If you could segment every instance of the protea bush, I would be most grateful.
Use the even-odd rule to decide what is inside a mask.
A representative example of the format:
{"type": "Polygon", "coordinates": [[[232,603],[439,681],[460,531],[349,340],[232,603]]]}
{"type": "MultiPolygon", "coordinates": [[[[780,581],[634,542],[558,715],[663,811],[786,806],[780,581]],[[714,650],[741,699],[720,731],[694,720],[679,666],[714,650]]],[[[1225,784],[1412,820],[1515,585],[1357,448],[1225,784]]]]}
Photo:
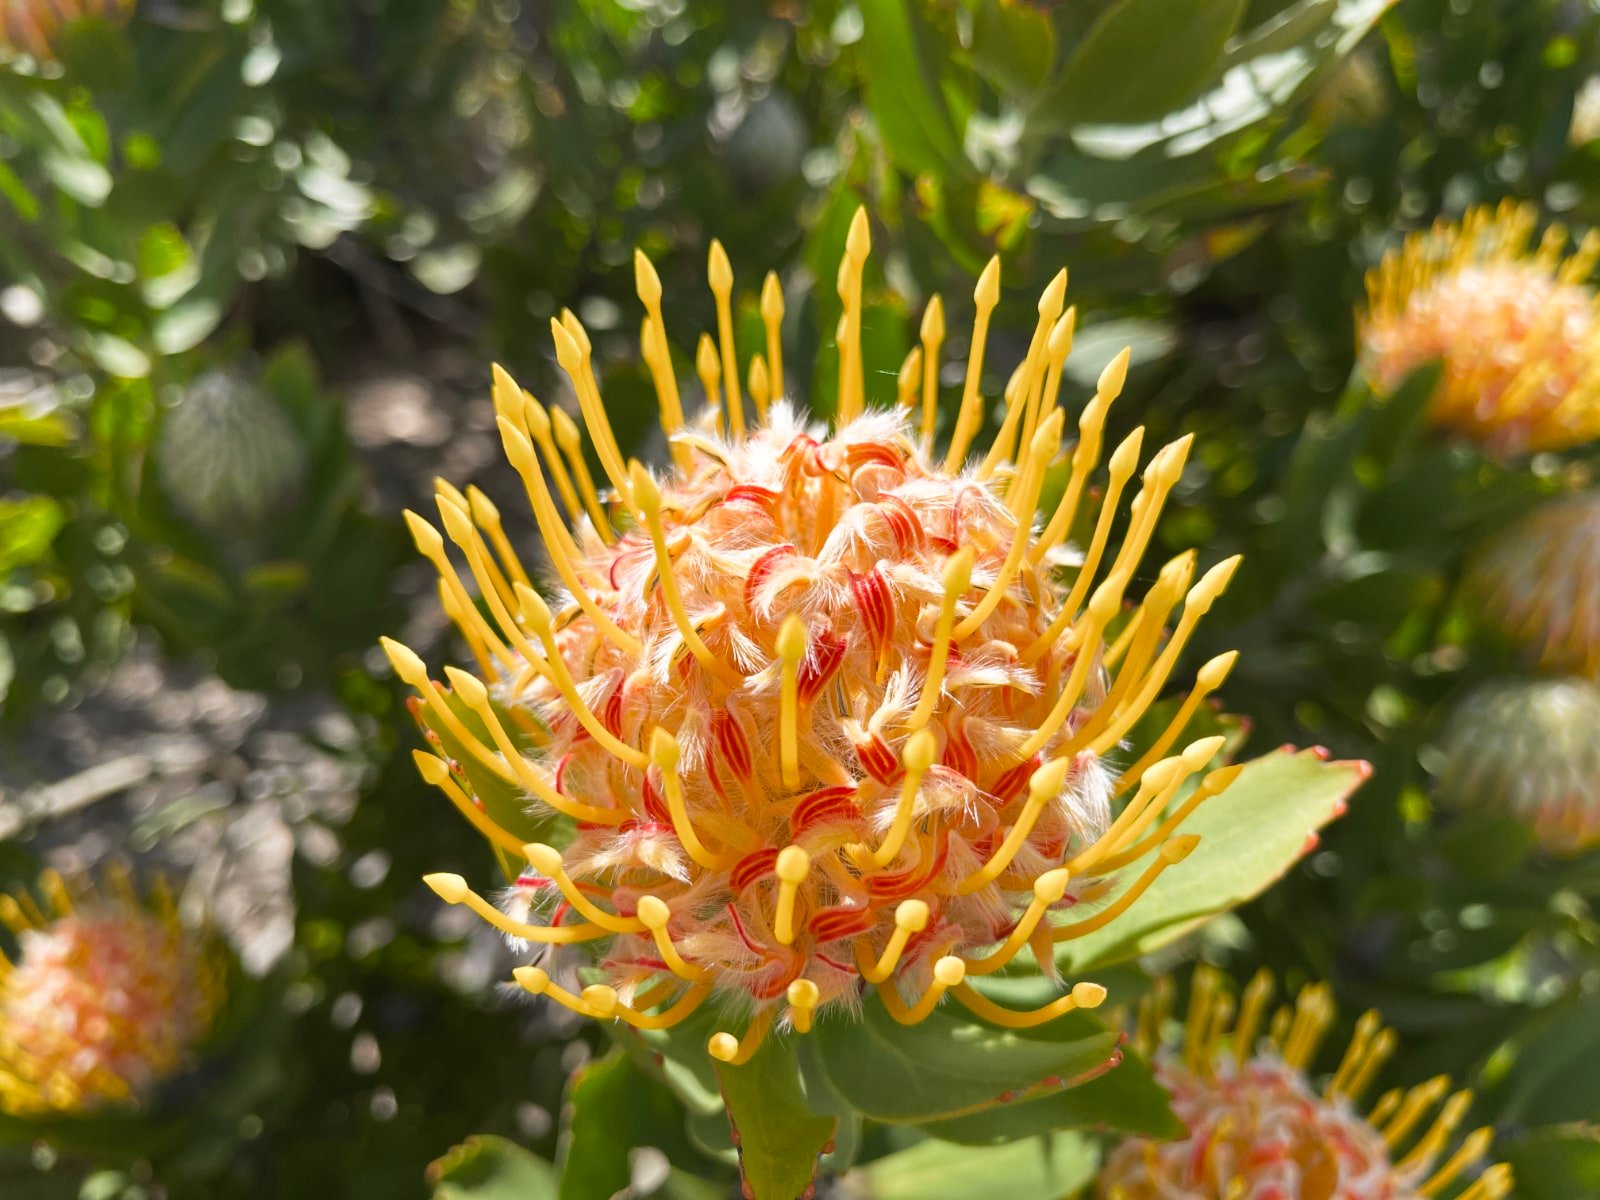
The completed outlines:
{"type": "Polygon", "coordinates": [[[1511,1193],[1510,1171],[1502,1165],[1480,1170],[1493,1131],[1483,1127],[1458,1140],[1455,1136],[1472,1099],[1469,1090],[1454,1091],[1444,1075],[1412,1088],[1388,1089],[1369,1105],[1363,1101],[1397,1042],[1375,1011],[1362,1016],[1331,1074],[1314,1083],[1320,1051],[1337,1016],[1329,988],[1315,983],[1302,988],[1291,1002],[1273,1009],[1274,979],[1264,970],[1234,999],[1219,973],[1203,968],[1195,973],[1182,1026],[1170,1019],[1171,981],[1163,980],[1141,1005],[1136,1043],[1151,1058],[1186,1134],[1175,1140],[1126,1139],[1109,1154],[1096,1184],[1103,1200],[1393,1200],[1448,1196],[1463,1200],[1496,1200],[1511,1193]]]}

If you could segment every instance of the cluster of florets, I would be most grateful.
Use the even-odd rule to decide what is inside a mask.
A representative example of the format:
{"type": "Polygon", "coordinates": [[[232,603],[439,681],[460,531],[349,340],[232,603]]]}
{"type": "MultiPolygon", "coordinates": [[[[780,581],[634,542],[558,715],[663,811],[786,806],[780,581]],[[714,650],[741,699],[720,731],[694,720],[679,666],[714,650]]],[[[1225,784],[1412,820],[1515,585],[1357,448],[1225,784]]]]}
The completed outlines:
{"type": "Polygon", "coordinates": [[[148,902],[140,901],[123,873],[111,871],[104,888],[72,887],[52,871],[41,876],[39,890],[49,907],[42,910],[27,893],[0,897],[0,918],[16,937],[16,956],[0,961],[0,1110],[15,1115],[87,1112],[109,1104],[132,1104],[188,1064],[190,1055],[209,1033],[222,991],[222,971],[206,939],[183,926],[164,885],[157,885],[148,902]]]}
{"type": "Polygon", "coordinates": [[[1048,972],[1055,944],[1111,922],[1197,840],[1176,830],[1193,808],[1231,783],[1237,768],[1211,770],[1176,808],[1179,791],[1219,753],[1219,737],[1169,753],[1198,706],[1228,673],[1233,654],[1206,663],[1187,699],[1144,756],[1120,773],[1108,760],[1165,687],[1198,620],[1228,582],[1234,559],[1197,576],[1193,552],[1171,560],[1135,607],[1126,604],[1164,501],[1183,469],[1188,438],[1151,457],[1119,543],[1112,538],[1120,500],[1139,468],[1142,429],[1113,451],[1099,511],[1088,508],[1107,410],[1124,383],[1126,353],[1108,367],[1081,414],[1064,496],[1037,533],[1033,519],[1066,422],[1056,402],[1073,325],[1062,272],[1040,300],[1038,326],[989,452],[966,459],[983,414],[978,390],[988,318],[998,299],[998,262],[979,281],[977,322],[960,414],[943,454],[932,443],[943,308],[934,300],[892,409],[868,409],[860,355],[860,282],[869,236],[859,215],[840,271],[841,403],[834,429],[805,422],[782,400],[781,293],[772,278],[761,295],[768,345],[749,365],[749,428],[731,338],[731,271],[715,245],[710,269],[722,338],[702,341],[698,366],[709,403],[686,422],[666,347],[659,286],[647,261],[638,260],[645,362],[655,380],[674,465],[663,477],[623,460],[608,426],[582,325],[568,313],[551,329],[612,492],[604,498],[589,477],[575,427],[497,372],[494,397],[507,456],[523,479],[560,587],[549,601],[532,587],[486,497],[440,487],[440,530],[412,513],[412,534],[441,573],[444,602],[479,662],[478,674],[446,667],[447,690],[402,645],[385,643],[396,668],[420,693],[413,709],[442,751],[444,738],[566,825],[563,845],[519,844],[485,816],[448,754],[420,756],[421,768],[504,850],[527,864],[498,908],[452,874],[428,882],[527,944],[596,943],[598,981],[576,992],[555,982],[561,967],[541,957],[516,973],[520,984],[589,1015],[653,1028],[680,1020],[712,992],[750,1018],[745,1036],[712,1038],[713,1054],[742,1061],[776,1019],[803,1032],[822,1006],[853,1007],[870,984],[896,1019],[920,1021],[948,994],[991,1019],[1027,1025],[1100,1000],[1104,989],[1082,982],[1031,1014],[1001,1010],[970,984],[1029,946],[1048,972]],[[1093,531],[1081,552],[1064,545],[1080,514],[1093,531]],[[475,600],[446,549],[446,538],[471,567],[475,600]],[[1112,798],[1134,792],[1114,822],[1112,798]]]}
{"type": "Polygon", "coordinates": [[[1319,1091],[1308,1077],[1335,1013],[1328,989],[1316,984],[1268,1017],[1274,981],[1263,972],[1242,992],[1237,1011],[1216,972],[1197,971],[1182,1036],[1175,1044],[1163,1040],[1169,989],[1164,982],[1142,1007],[1138,1043],[1155,1061],[1156,1073],[1187,1133],[1167,1143],[1131,1137],[1112,1150],[1097,1180],[1101,1200],[1408,1200],[1453,1195],[1459,1200],[1498,1200],[1510,1193],[1509,1169],[1496,1165],[1464,1183],[1491,1141],[1490,1129],[1475,1130],[1451,1150],[1454,1133],[1470,1102],[1470,1092],[1449,1093],[1449,1080],[1441,1076],[1415,1088],[1387,1091],[1365,1115],[1357,1106],[1396,1042],[1373,1012],[1362,1017],[1336,1070],[1319,1091]]]}
{"type": "Polygon", "coordinates": [[[1392,391],[1410,372],[1435,359],[1442,363],[1442,375],[1431,401],[1430,420],[1436,427],[1474,439],[1493,450],[1507,453],[1559,449],[1588,441],[1600,434],[1600,327],[1595,296],[1587,282],[1600,251],[1600,239],[1591,234],[1570,258],[1562,258],[1566,232],[1553,226],[1532,253],[1527,248],[1538,217],[1533,207],[1506,203],[1497,210],[1474,208],[1457,223],[1441,221],[1427,232],[1412,235],[1367,276],[1368,305],[1358,320],[1362,365],[1369,381],[1381,392],[1392,391]]]}

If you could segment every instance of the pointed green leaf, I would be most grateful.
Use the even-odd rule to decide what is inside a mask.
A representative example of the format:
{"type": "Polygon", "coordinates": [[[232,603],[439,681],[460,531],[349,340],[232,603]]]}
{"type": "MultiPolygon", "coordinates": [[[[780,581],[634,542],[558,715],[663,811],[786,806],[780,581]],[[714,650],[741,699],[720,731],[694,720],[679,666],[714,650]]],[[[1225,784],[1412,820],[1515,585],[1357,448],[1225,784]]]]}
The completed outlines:
{"type": "Polygon", "coordinates": [[[558,1158],[560,1200],[583,1200],[596,1196],[611,1196],[628,1188],[630,1181],[629,1151],[644,1145],[661,1149],[674,1163],[695,1158],[684,1130],[684,1110],[665,1084],[645,1073],[621,1050],[584,1066],[574,1077],[565,1102],[566,1129],[558,1158]]]}
{"type": "Polygon", "coordinates": [[[864,21],[863,58],[874,65],[866,80],[868,101],[889,153],[911,172],[970,174],[957,127],[941,90],[936,68],[919,41],[920,22],[909,0],[862,0],[861,9],[864,21]]]}
{"type": "Polygon", "coordinates": [[[1503,1146],[1501,1155],[1512,1167],[1516,1185],[1516,1196],[1523,1200],[1600,1200],[1600,1125],[1578,1125],[1574,1124],[1531,1131],[1503,1146]]]}
{"type": "Polygon", "coordinates": [[[998,88],[1017,96],[1025,96],[1034,92],[1047,78],[1054,62],[1056,43],[1054,27],[1048,15],[1023,0],[982,0],[973,16],[972,53],[973,66],[998,88]]]}
{"type": "Polygon", "coordinates": [[[429,1166],[426,1177],[433,1186],[433,1200],[555,1200],[557,1193],[557,1173],[554,1167],[523,1147],[500,1137],[480,1135],[469,1138],[429,1166]]]}
{"type": "MultiPolygon", "coordinates": [[[[1062,943],[1057,952],[1058,966],[1072,978],[1097,965],[1121,962],[1169,943],[1202,922],[1261,894],[1315,845],[1317,831],[1344,811],[1346,799],[1368,776],[1371,768],[1363,762],[1327,762],[1319,752],[1284,748],[1251,762],[1229,789],[1203,804],[1183,826],[1184,833],[1200,835],[1201,841],[1187,859],[1167,869],[1124,915],[1088,935],[1062,943]]],[[[1133,881],[1155,858],[1155,852],[1123,869],[1124,879],[1133,881]]]]}
{"type": "Polygon", "coordinates": [[[940,1009],[919,1025],[901,1026],[874,997],[865,1003],[859,1019],[821,1022],[816,1032],[820,1062],[836,1091],[869,1118],[890,1122],[918,1123],[963,1115],[993,1106],[1006,1094],[1036,1086],[1049,1077],[1074,1078],[1106,1062],[1120,1038],[1097,1023],[1077,1024],[1064,1017],[1061,1029],[1002,1030],[962,1015],[962,1010],[940,1009]]]}
{"type": "Polygon", "coordinates": [[[1079,1135],[1067,1133],[980,1151],[931,1140],[887,1156],[845,1176],[845,1193],[860,1200],[964,1200],[983,1195],[1003,1196],[1008,1200],[1052,1200],[1073,1194],[1093,1181],[1100,1160],[1095,1143],[1079,1135]]]}
{"type": "Polygon", "coordinates": [[[1190,0],[1178,5],[1169,0],[1119,0],[1103,12],[1073,54],[1038,115],[1049,128],[1061,129],[1080,124],[1104,124],[1155,121],[1192,98],[1211,76],[1244,11],[1244,0],[1190,0]]]}
{"type": "Polygon", "coordinates": [[[798,1200],[814,1180],[818,1159],[831,1141],[837,1120],[813,1113],[805,1104],[792,1040],[770,1036],[750,1061],[740,1066],[718,1063],[716,1068],[740,1155],[740,1165],[751,1200],[798,1200]]]}

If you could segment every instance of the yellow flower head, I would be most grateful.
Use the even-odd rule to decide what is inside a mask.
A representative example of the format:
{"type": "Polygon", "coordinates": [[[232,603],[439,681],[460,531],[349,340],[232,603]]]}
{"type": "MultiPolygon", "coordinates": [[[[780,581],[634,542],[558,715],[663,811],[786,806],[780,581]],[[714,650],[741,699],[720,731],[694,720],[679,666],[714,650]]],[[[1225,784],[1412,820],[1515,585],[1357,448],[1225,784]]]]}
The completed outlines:
{"type": "Polygon", "coordinates": [[[506,452],[524,483],[560,588],[548,602],[531,587],[487,498],[440,485],[443,532],[410,513],[416,543],[441,572],[443,601],[478,658],[479,674],[446,667],[447,691],[404,646],[385,640],[395,670],[421,694],[413,708],[442,751],[441,735],[572,828],[565,846],[520,845],[464,791],[468,773],[440,756],[420,754],[420,767],[492,841],[527,864],[501,911],[452,874],[428,878],[446,901],[467,904],[512,937],[536,944],[597,942],[600,981],[575,993],[532,964],[516,972],[522,986],[595,1017],[655,1029],[678,1022],[712,993],[749,1020],[745,1035],[712,1037],[713,1055],[743,1062],[775,1019],[803,1033],[823,1006],[853,1007],[869,985],[902,1023],[923,1020],[947,993],[990,1019],[1028,1025],[1100,1000],[1104,989],[1080,982],[1043,1010],[1018,1014],[997,1008],[966,981],[1000,968],[1026,945],[1048,965],[1053,945],[1111,922],[1198,840],[1175,830],[1195,807],[1230,784],[1239,768],[1214,769],[1165,821],[1169,801],[1218,754],[1220,737],[1168,754],[1201,701],[1227,676],[1233,653],[1205,663],[1183,707],[1144,757],[1120,772],[1109,758],[1167,683],[1194,628],[1236,568],[1231,558],[1197,578],[1192,551],[1169,561],[1130,613],[1123,604],[1190,446],[1186,437],[1150,458],[1118,542],[1111,534],[1140,462],[1141,429],[1112,452],[1099,511],[1090,509],[1107,411],[1124,383],[1126,351],[1109,366],[1081,412],[1063,496],[1037,534],[1033,515],[1064,436],[1057,396],[1073,327],[1062,272],[1040,298],[1037,324],[990,450],[967,460],[985,408],[978,390],[990,317],[1000,295],[998,259],[982,273],[962,404],[946,451],[932,444],[944,313],[933,299],[892,406],[868,407],[860,338],[868,221],[858,213],[839,272],[840,407],[834,427],[806,423],[783,398],[780,289],[770,275],[760,297],[766,347],[750,361],[747,413],[731,331],[732,270],[716,242],[709,263],[720,336],[702,339],[698,367],[710,403],[686,423],[668,352],[660,285],[647,259],[637,258],[645,362],[654,379],[673,465],[662,477],[624,460],[611,434],[583,327],[567,313],[551,329],[611,492],[605,502],[588,477],[576,427],[495,372],[494,398],[506,452]],[[1093,531],[1081,553],[1063,545],[1080,514],[1093,531]],[[1159,847],[1153,866],[1131,879],[1119,870],[1159,847]],[[1135,794],[1113,823],[1110,802],[1125,790],[1135,794]],[[456,561],[467,563],[480,600],[474,601],[456,561]]]}
{"type": "Polygon", "coordinates": [[[62,28],[73,21],[96,16],[114,19],[124,16],[132,10],[135,0],[0,0],[0,51],[18,51],[41,60],[53,58],[55,41],[62,28]]]}
{"type": "Polygon", "coordinates": [[[85,1113],[104,1106],[133,1104],[157,1084],[180,1070],[211,1028],[224,986],[222,967],[207,939],[182,926],[165,883],[158,883],[142,901],[124,869],[113,868],[98,888],[85,884],[70,885],[55,871],[41,873],[37,888],[43,908],[26,892],[0,896],[0,921],[16,936],[15,958],[0,957],[0,1112],[20,1116],[85,1113]]]}
{"type": "Polygon", "coordinates": [[[1588,280],[1600,249],[1600,238],[1591,232],[1572,256],[1562,258],[1568,236],[1559,225],[1549,228],[1531,253],[1528,246],[1539,216],[1533,207],[1506,202],[1497,209],[1473,208],[1458,223],[1438,222],[1429,232],[1413,234],[1366,276],[1368,305],[1358,318],[1358,338],[1364,373],[1377,391],[1390,392],[1414,369],[1437,358],[1443,372],[1428,413],[1431,424],[1504,453],[1563,449],[1600,436],[1600,319],[1588,280]]]}
{"type": "Polygon", "coordinates": [[[1200,969],[1195,975],[1182,1036],[1177,1045],[1163,1044],[1171,985],[1164,979],[1141,1007],[1137,1044],[1154,1059],[1157,1074],[1187,1132],[1183,1138],[1165,1143],[1130,1137],[1107,1157],[1096,1187],[1100,1200],[1408,1200],[1452,1196],[1457,1200],[1498,1200],[1511,1192],[1510,1168],[1495,1165],[1468,1182],[1469,1173],[1490,1145],[1492,1130],[1478,1129],[1452,1148],[1453,1136],[1471,1101],[1470,1091],[1451,1092],[1448,1078],[1440,1076],[1414,1088],[1389,1090],[1363,1115],[1361,1099],[1396,1043],[1375,1012],[1364,1014],[1336,1070],[1319,1090],[1308,1075],[1335,1013],[1328,988],[1310,985],[1268,1017],[1274,987],[1271,975],[1263,970],[1244,991],[1237,1006],[1216,972],[1200,969]]]}
{"type": "Polygon", "coordinates": [[[1594,583],[1600,568],[1600,494],[1587,493],[1546,503],[1490,539],[1468,565],[1464,590],[1494,627],[1546,669],[1600,679],[1600,592],[1594,583]]]}
{"type": "Polygon", "coordinates": [[[1600,688],[1590,681],[1570,678],[1553,680],[1519,679],[1488,684],[1469,695],[1451,716],[1441,741],[1440,795],[1448,804],[1464,812],[1506,814],[1528,827],[1537,846],[1553,856],[1574,856],[1600,845],[1600,738],[1600,688]]]}

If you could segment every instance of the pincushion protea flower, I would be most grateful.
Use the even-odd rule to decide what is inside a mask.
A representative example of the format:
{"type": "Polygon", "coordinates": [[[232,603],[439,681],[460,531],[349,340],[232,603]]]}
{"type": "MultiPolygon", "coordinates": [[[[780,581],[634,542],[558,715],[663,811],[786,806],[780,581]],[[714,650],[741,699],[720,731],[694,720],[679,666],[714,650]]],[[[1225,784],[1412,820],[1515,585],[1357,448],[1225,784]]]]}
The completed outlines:
{"type": "Polygon", "coordinates": [[[131,12],[135,0],[0,0],[0,50],[15,49],[40,59],[53,57],[54,42],[61,28],[73,21],[93,16],[116,18],[131,12]]]}
{"type": "Polygon", "coordinates": [[[25,891],[0,896],[0,920],[17,938],[15,958],[0,957],[0,1112],[18,1116],[85,1113],[107,1105],[130,1105],[185,1066],[190,1054],[210,1031],[224,990],[223,966],[207,939],[182,925],[166,883],[159,881],[142,900],[124,868],[112,867],[99,887],[81,881],[70,884],[53,870],[40,874],[37,891],[48,907],[42,907],[25,891]]]}
{"type": "Polygon", "coordinates": [[[1000,293],[998,259],[982,273],[964,393],[948,448],[933,453],[943,305],[931,301],[893,408],[868,409],[860,340],[868,221],[857,213],[839,274],[840,407],[833,429],[804,423],[782,398],[781,291],[770,275],[760,297],[767,343],[748,368],[754,421],[747,423],[731,332],[732,271],[717,242],[709,259],[720,337],[701,339],[698,367],[710,402],[697,423],[686,423],[667,348],[660,283],[646,258],[636,257],[646,359],[674,460],[664,478],[622,458],[607,422],[584,329],[568,312],[551,329],[613,493],[604,507],[586,472],[575,429],[495,370],[494,397],[504,447],[526,488],[562,592],[549,603],[533,589],[486,497],[441,485],[437,504],[445,532],[408,513],[418,547],[440,570],[444,602],[479,661],[480,675],[447,666],[447,690],[405,646],[383,643],[437,749],[450,739],[484,769],[572,825],[567,845],[519,844],[464,789],[468,773],[439,754],[418,753],[419,766],[493,842],[528,865],[499,909],[453,874],[428,877],[436,893],[534,946],[597,942],[599,982],[572,993],[537,964],[516,971],[520,985],[593,1017],[654,1029],[678,1023],[714,992],[746,1032],[711,1037],[714,1057],[745,1062],[775,1020],[804,1033],[822,1007],[851,1008],[870,985],[897,1021],[920,1022],[949,994],[984,1018],[1023,1027],[1102,1000],[1103,988],[1083,981],[1037,1012],[1005,1011],[967,981],[1003,968],[1025,946],[1050,970],[1052,946],[1112,922],[1199,839],[1175,831],[1196,807],[1228,786],[1241,768],[1212,769],[1165,820],[1178,791],[1218,754],[1220,737],[1168,754],[1196,709],[1230,670],[1233,653],[1206,662],[1181,708],[1143,756],[1119,773],[1109,760],[1167,682],[1191,633],[1236,568],[1231,558],[1196,579],[1192,551],[1169,561],[1131,614],[1123,603],[1190,446],[1186,437],[1151,458],[1115,554],[1108,552],[1121,498],[1138,468],[1142,429],[1115,449],[1087,548],[1069,553],[1063,540],[1091,494],[1108,409],[1124,384],[1127,351],[1107,368],[1081,414],[1065,494],[1037,534],[1033,515],[1065,422],[1056,400],[1075,318],[1064,309],[1065,271],[1044,291],[1031,344],[987,455],[966,461],[984,411],[979,389],[988,325],[1000,293]],[[446,537],[470,566],[483,612],[446,549],[446,537]],[[1151,865],[1130,879],[1121,870],[1159,847],[1151,865]],[[1112,797],[1135,792],[1114,822],[1112,797]]]}
{"type": "Polygon", "coordinates": [[[1462,1179],[1489,1147],[1493,1131],[1479,1128],[1445,1154],[1472,1098],[1469,1091],[1450,1092],[1450,1081],[1442,1075],[1414,1088],[1388,1090],[1364,1116],[1359,1101],[1394,1048],[1395,1037],[1372,1011],[1362,1017],[1336,1071],[1319,1091],[1308,1075],[1336,1011],[1326,985],[1309,985],[1267,1019],[1275,984],[1264,970],[1244,989],[1237,1010],[1218,973],[1202,968],[1196,972],[1180,1044],[1162,1044],[1171,992],[1166,979],[1142,1003],[1135,1043],[1150,1057],[1188,1135],[1165,1144],[1134,1137],[1119,1144],[1107,1158],[1096,1185],[1100,1200],[1413,1200],[1454,1195],[1457,1200],[1497,1200],[1511,1192],[1510,1168],[1494,1165],[1467,1184],[1462,1179]]]}
{"type": "Polygon", "coordinates": [[[1435,427],[1472,438],[1499,453],[1562,449],[1600,436],[1600,319],[1588,280],[1600,249],[1600,238],[1591,232],[1571,257],[1562,257],[1567,238],[1561,226],[1549,227],[1532,253],[1527,248],[1539,216],[1533,207],[1506,202],[1497,209],[1479,208],[1468,211],[1459,223],[1437,222],[1431,230],[1411,236],[1366,276],[1367,307],[1357,320],[1364,373],[1378,391],[1393,390],[1414,368],[1441,359],[1443,373],[1431,402],[1429,420],[1435,427]]]}
{"type": "Polygon", "coordinates": [[[1528,825],[1538,846],[1555,855],[1575,855],[1600,844],[1600,743],[1594,735],[1600,727],[1600,687],[1583,680],[1510,680],[1489,684],[1471,693],[1452,714],[1440,744],[1443,761],[1438,777],[1441,797],[1458,810],[1505,813],[1528,825]]]}
{"type": "Polygon", "coordinates": [[[1509,641],[1527,651],[1543,668],[1600,679],[1600,589],[1600,494],[1587,493],[1548,502],[1489,539],[1468,564],[1464,588],[1467,598],[1509,641]]]}

